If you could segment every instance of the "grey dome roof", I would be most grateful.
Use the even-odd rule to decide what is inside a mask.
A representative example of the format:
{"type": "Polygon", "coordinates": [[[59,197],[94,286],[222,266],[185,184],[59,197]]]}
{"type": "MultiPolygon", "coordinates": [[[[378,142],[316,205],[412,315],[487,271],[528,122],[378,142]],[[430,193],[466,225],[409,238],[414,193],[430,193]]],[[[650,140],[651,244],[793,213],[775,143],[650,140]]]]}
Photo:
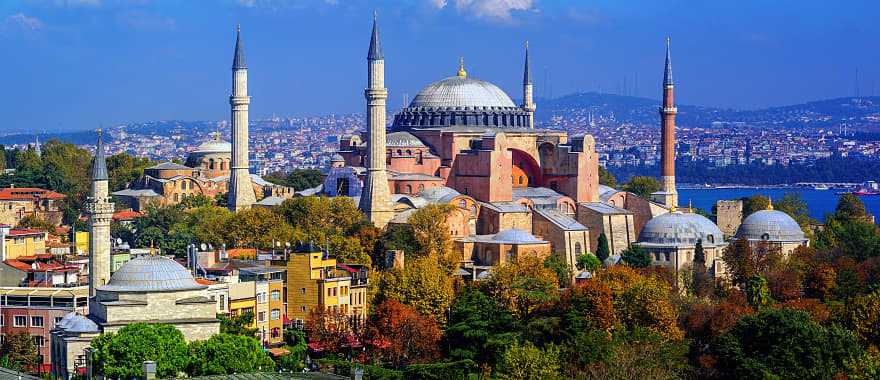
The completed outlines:
{"type": "Polygon", "coordinates": [[[216,138],[204,142],[197,147],[194,153],[231,153],[232,147],[230,143],[219,139],[220,138],[216,138]]]}
{"type": "Polygon", "coordinates": [[[458,191],[452,188],[443,186],[436,187],[427,188],[419,192],[417,195],[423,198],[430,203],[447,203],[451,201],[456,197],[461,195],[458,191]]]}
{"type": "Polygon", "coordinates": [[[524,230],[514,228],[505,230],[504,230],[493,236],[493,240],[501,243],[520,244],[524,244],[543,243],[543,240],[538,239],[528,232],[524,230]]]}
{"type": "Polygon", "coordinates": [[[745,218],[736,233],[736,238],[744,238],[750,240],[766,240],[774,242],[801,242],[805,240],[804,232],[793,218],[784,212],[776,210],[762,210],[754,213],[745,218]]]}
{"type": "Polygon", "coordinates": [[[174,260],[162,256],[144,255],[135,258],[121,266],[111,277],[108,284],[97,288],[101,291],[120,292],[161,292],[206,289],[206,286],[198,284],[188,270],[174,260]]]}
{"type": "Polygon", "coordinates": [[[697,241],[701,239],[703,246],[711,246],[723,244],[723,234],[714,222],[698,214],[677,212],[670,212],[650,219],[642,229],[638,239],[639,243],[672,246],[690,246],[695,245],[697,241]]]}
{"type": "Polygon", "coordinates": [[[408,132],[393,132],[386,135],[386,147],[425,147],[426,145],[419,139],[415,136],[408,132]]]}
{"type": "Polygon", "coordinates": [[[95,333],[100,332],[100,329],[96,323],[90,319],[84,316],[76,314],[68,323],[63,329],[68,332],[81,333],[95,333]]]}
{"type": "Polygon", "coordinates": [[[57,323],[55,325],[56,328],[65,328],[71,321],[73,319],[77,316],[77,312],[72,312],[68,313],[57,323]]]}
{"type": "Polygon", "coordinates": [[[418,93],[411,103],[409,107],[515,107],[514,103],[506,93],[492,83],[468,77],[453,76],[433,83],[427,86],[418,93]]]}
{"type": "Polygon", "coordinates": [[[331,161],[344,161],[344,158],[338,153],[332,154],[331,161]]]}

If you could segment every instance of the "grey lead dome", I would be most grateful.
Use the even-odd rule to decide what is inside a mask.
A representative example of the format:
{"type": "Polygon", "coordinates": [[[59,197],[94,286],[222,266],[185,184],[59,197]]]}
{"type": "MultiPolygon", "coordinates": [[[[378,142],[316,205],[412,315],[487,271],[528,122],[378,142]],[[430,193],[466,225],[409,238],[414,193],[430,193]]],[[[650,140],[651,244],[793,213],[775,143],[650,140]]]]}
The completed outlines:
{"type": "Polygon", "coordinates": [[[745,218],[736,233],[736,238],[744,238],[752,241],[765,240],[775,242],[801,242],[805,240],[805,236],[803,231],[795,220],[787,214],[781,211],[775,210],[762,210],[754,213],[745,218]]]}
{"type": "Polygon", "coordinates": [[[693,246],[699,240],[706,246],[723,244],[723,235],[719,228],[710,220],[698,214],[691,213],[671,212],[650,219],[643,228],[639,236],[639,243],[682,246],[693,246]]]}
{"type": "Polygon", "coordinates": [[[98,287],[98,291],[123,292],[157,292],[191,290],[198,290],[207,288],[206,286],[198,284],[188,270],[174,260],[161,256],[146,255],[137,257],[126,263],[112,275],[107,285],[98,287]]]}
{"type": "Polygon", "coordinates": [[[515,107],[514,103],[506,93],[492,83],[468,77],[453,76],[433,83],[427,86],[418,93],[411,103],[409,107],[430,107],[434,108],[445,107],[515,107]]]}

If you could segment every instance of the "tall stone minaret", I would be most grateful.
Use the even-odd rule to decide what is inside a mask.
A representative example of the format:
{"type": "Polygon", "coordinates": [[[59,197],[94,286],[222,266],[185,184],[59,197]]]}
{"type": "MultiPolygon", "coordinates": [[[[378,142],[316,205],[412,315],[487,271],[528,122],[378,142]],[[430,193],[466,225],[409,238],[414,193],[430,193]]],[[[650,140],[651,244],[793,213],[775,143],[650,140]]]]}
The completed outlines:
{"type": "Polygon", "coordinates": [[[240,27],[237,27],[237,31],[235,50],[232,68],[233,76],[233,89],[230,97],[232,130],[232,158],[231,169],[228,186],[228,194],[227,205],[231,212],[249,208],[256,202],[256,198],[249,174],[248,147],[249,140],[248,125],[248,112],[250,99],[247,93],[247,68],[243,44],[240,38],[240,27]]]}
{"type": "Polygon", "coordinates": [[[88,199],[86,209],[89,219],[89,284],[90,296],[94,296],[96,288],[106,284],[110,277],[110,266],[111,246],[110,225],[114,210],[114,206],[109,197],[108,172],[107,172],[102,133],[99,128],[97,146],[92,169],[92,182],[91,195],[88,199]]]}
{"type": "Polygon", "coordinates": [[[534,128],[534,113],[536,109],[536,105],[533,100],[533,86],[530,69],[530,61],[528,47],[528,40],[525,43],[525,58],[523,80],[523,103],[522,108],[528,112],[528,124],[529,128],[534,128]]]}
{"type": "Polygon", "coordinates": [[[666,55],[664,76],[663,83],[663,92],[662,103],[659,108],[659,112],[661,117],[661,169],[662,191],[652,194],[653,200],[664,205],[668,208],[673,209],[677,206],[677,193],[675,179],[675,121],[677,110],[674,101],[674,85],[672,74],[670,44],[670,40],[667,36],[666,45],[666,55]]]}
{"type": "Polygon", "coordinates": [[[369,133],[367,172],[359,207],[376,227],[384,228],[394,215],[386,170],[386,108],[387,90],[384,86],[384,60],[379,39],[377,19],[374,13],[373,27],[367,59],[368,63],[368,86],[364,92],[367,103],[367,117],[369,133]]]}

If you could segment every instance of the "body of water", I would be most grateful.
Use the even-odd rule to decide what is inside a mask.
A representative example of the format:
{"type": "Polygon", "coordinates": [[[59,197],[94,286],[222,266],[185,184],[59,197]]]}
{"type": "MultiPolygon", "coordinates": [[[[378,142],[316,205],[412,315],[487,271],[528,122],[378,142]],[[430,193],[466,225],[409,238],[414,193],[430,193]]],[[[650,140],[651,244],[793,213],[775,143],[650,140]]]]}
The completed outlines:
{"type": "MultiPolygon", "coordinates": [[[[723,189],[679,189],[679,206],[686,207],[691,200],[694,206],[710,212],[714,204],[719,200],[730,200],[757,195],[769,196],[774,200],[781,200],[786,193],[798,193],[808,206],[810,215],[821,222],[825,215],[834,211],[841,195],[834,194],[839,190],[819,190],[798,188],[784,189],[721,188],[723,189]]],[[[880,196],[864,196],[860,198],[864,203],[868,212],[880,218],[880,196]]]]}

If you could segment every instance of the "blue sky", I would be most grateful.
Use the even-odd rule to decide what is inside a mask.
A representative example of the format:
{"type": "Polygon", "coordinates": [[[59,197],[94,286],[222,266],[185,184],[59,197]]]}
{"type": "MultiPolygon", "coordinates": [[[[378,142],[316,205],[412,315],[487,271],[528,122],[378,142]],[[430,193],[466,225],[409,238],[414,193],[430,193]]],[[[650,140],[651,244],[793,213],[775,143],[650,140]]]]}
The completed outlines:
{"type": "Polygon", "coordinates": [[[0,106],[8,130],[52,131],[90,128],[119,122],[173,119],[196,120],[227,118],[234,25],[241,22],[250,68],[251,116],[304,115],[359,111],[364,108],[365,65],[372,11],[378,9],[385,55],[390,107],[399,107],[406,93],[411,98],[426,84],[455,73],[459,56],[464,56],[469,74],[496,83],[516,99],[521,79],[523,41],[530,41],[537,95],[560,95],[578,91],[620,92],[625,77],[629,93],[640,95],[657,99],[662,72],[664,37],[671,35],[678,101],[682,103],[741,108],[756,108],[854,94],[858,69],[860,94],[880,93],[880,23],[874,22],[880,11],[880,1],[744,0],[685,1],[553,0],[410,0],[406,1],[326,0],[7,0],[0,2],[0,36],[4,91],[0,91],[0,106]]]}

